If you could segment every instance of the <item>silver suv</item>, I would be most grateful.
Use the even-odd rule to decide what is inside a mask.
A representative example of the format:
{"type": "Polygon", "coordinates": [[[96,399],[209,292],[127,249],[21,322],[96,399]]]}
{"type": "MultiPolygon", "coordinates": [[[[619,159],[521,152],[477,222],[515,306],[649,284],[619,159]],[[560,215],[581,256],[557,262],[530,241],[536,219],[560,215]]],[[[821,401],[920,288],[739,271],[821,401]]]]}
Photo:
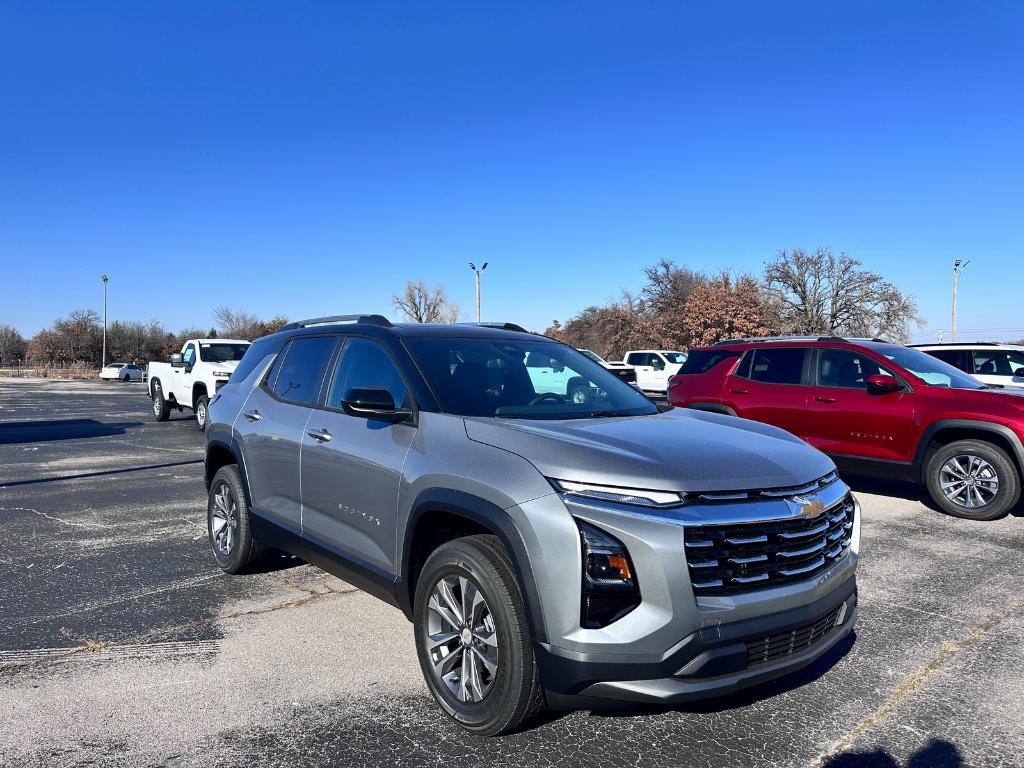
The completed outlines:
{"type": "Polygon", "coordinates": [[[438,705],[465,729],[488,736],[511,731],[541,708],[596,708],[626,702],[667,704],[718,695],[783,675],[816,660],[850,632],[855,622],[860,508],[826,456],[778,428],[717,414],[659,406],[575,349],[512,325],[395,325],[377,315],[324,318],[296,323],[255,342],[211,404],[206,459],[209,537],[218,565],[231,574],[253,566],[264,547],[285,550],[401,608],[412,621],[421,670],[438,705]],[[562,392],[530,373],[543,367],[559,370],[562,392]]]}

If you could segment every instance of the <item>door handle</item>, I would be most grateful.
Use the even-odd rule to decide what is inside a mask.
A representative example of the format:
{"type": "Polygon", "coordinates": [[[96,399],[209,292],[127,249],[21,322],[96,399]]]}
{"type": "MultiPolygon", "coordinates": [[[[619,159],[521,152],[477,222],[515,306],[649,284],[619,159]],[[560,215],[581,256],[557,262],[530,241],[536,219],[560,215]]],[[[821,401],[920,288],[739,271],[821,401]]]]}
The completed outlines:
{"type": "Polygon", "coordinates": [[[836,402],[837,398],[829,396],[819,396],[814,397],[813,399],[818,402],[822,403],[831,404],[836,402]]]}
{"type": "Polygon", "coordinates": [[[254,410],[243,414],[246,419],[250,421],[256,421],[261,420],[262,416],[259,411],[254,409],[254,410]]]}
{"type": "Polygon", "coordinates": [[[306,433],[311,437],[319,441],[324,442],[330,441],[332,437],[331,433],[326,428],[322,428],[317,430],[310,430],[306,433]]]}
{"type": "Polygon", "coordinates": [[[737,394],[744,395],[749,394],[749,390],[741,388],[733,388],[730,390],[732,394],[737,394]]]}

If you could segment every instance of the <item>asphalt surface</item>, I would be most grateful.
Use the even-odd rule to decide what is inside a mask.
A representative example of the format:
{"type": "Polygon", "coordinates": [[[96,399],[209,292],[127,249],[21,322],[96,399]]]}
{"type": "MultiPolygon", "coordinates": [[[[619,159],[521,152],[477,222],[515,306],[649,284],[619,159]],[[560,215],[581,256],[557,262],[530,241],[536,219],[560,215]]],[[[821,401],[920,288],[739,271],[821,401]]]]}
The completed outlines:
{"type": "Polygon", "coordinates": [[[495,740],[467,736],[439,713],[420,678],[410,626],[399,612],[300,562],[282,559],[260,574],[230,578],[217,569],[207,549],[201,437],[188,413],[154,424],[143,384],[0,381],[0,765],[5,766],[488,766],[902,766],[1024,766],[1024,512],[987,524],[948,518],[924,506],[912,488],[858,484],[864,513],[859,619],[856,635],[810,669],[735,697],[677,709],[552,715],[511,736],[495,740]]]}

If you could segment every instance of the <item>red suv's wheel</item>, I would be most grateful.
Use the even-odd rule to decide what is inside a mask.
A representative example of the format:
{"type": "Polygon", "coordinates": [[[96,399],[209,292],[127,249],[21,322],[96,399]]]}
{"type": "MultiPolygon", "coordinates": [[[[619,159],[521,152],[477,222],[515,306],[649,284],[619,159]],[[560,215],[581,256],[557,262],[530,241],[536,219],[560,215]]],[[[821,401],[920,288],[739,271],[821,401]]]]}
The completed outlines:
{"type": "Polygon", "coordinates": [[[1020,499],[1020,480],[1016,467],[1004,451],[990,443],[978,440],[962,440],[944,446],[933,452],[927,462],[925,482],[931,498],[943,512],[960,517],[978,520],[991,520],[1004,516],[1020,499]]]}

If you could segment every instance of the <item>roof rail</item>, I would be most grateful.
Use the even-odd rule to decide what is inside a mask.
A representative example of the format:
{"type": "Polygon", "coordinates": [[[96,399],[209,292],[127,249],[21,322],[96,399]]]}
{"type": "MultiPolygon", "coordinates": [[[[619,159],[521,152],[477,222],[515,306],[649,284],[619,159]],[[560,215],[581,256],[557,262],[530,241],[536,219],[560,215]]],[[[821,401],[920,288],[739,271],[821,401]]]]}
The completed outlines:
{"type": "Polygon", "coordinates": [[[352,323],[376,325],[384,327],[391,327],[392,323],[382,315],[376,314],[352,314],[350,315],[339,315],[314,318],[288,323],[279,330],[283,331],[320,325],[339,323],[352,323]]]}
{"type": "Polygon", "coordinates": [[[991,342],[981,341],[974,342],[928,342],[906,345],[913,348],[915,347],[932,346],[1014,346],[1010,343],[991,342]]]}
{"type": "Polygon", "coordinates": [[[507,322],[480,322],[478,323],[457,323],[461,325],[472,325],[480,327],[484,327],[502,329],[512,331],[527,333],[532,333],[518,324],[507,322]]]}
{"type": "Polygon", "coordinates": [[[724,345],[740,343],[763,342],[808,341],[846,341],[846,339],[836,336],[804,335],[780,335],[776,336],[769,336],[747,337],[726,339],[715,342],[712,346],[724,345]]]}

